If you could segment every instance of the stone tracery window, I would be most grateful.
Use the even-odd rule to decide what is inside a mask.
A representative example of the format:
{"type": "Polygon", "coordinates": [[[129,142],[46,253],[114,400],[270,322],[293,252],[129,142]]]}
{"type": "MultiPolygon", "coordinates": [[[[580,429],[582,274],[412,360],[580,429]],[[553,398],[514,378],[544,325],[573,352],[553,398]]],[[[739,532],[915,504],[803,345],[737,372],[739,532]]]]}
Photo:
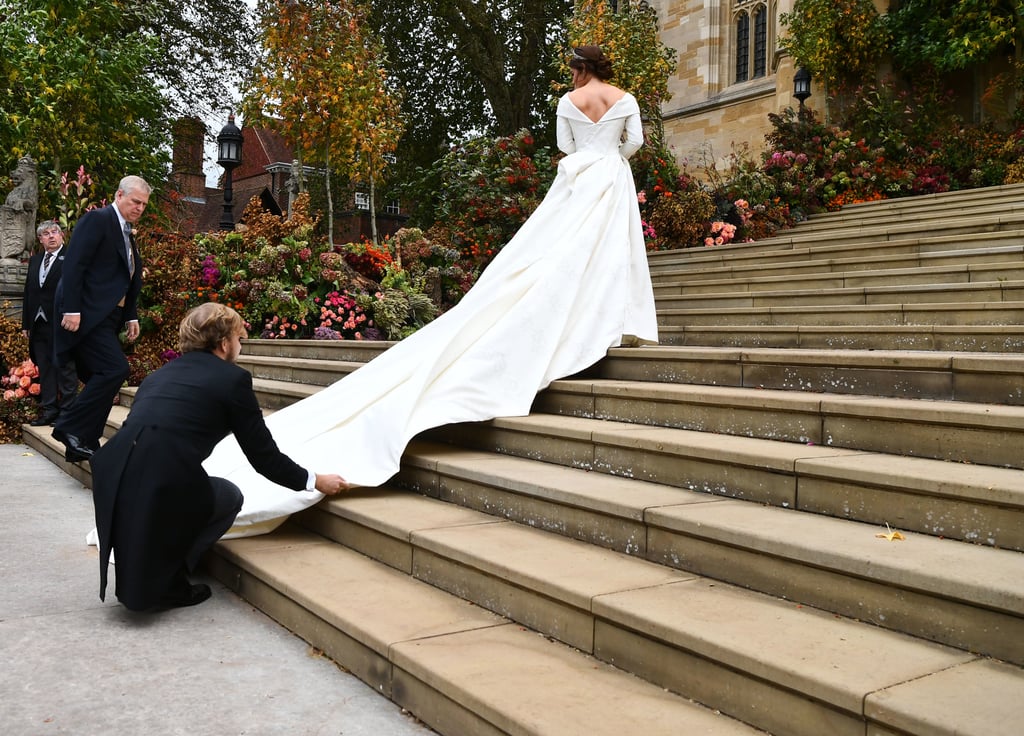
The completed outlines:
{"type": "Polygon", "coordinates": [[[740,83],[766,76],[768,65],[767,61],[770,32],[769,23],[770,9],[768,0],[732,0],[732,21],[734,31],[735,71],[734,81],[740,83]]]}

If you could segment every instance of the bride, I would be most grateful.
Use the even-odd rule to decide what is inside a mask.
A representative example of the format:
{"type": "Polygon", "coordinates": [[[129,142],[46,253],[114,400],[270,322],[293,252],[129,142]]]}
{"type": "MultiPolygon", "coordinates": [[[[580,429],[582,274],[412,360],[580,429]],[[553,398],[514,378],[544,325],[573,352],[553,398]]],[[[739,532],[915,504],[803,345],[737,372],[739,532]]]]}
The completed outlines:
{"type": "MultiPolygon", "coordinates": [[[[528,414],[536,394],[554,380],[577,372],[601,359],[611,346],[657,342],[657,324],[635,187],[627,160],[643,143],[639,107],[633,96],[608,83],[612,65],[597,45],[576,48],[569,63],[574,89],[561,98],[557,109],[557,144],[566,155],[559,164],[557,176],[542,203],[487,267],[475,285],[454,308],[333,385],[268,417],[267,424],[281,449],[305,467],[330,465],[352,485],[378,486],[398,471],[403,450],[416,433],[446,424],[528,414]]],[[[294,492],[264,479],[248,464],[233,437],[227,437],[203,465],[210,475],[228,478],[242,489],[245,503],[226,537],[248,536],[271,531],[290,514],[316,503],[323,496],[316,491],[294,492]]]]}

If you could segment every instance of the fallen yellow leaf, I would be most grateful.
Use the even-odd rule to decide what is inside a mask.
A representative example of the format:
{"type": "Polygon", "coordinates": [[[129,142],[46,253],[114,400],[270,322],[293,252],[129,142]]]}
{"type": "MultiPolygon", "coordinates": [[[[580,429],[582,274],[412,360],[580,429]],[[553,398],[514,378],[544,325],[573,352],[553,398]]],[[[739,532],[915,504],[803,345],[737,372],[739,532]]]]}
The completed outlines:
{"type": "Polygon", "coordinates": [[[899,531],[895,531],[890,528],[888,524],[886,524],[888,532],[886,533],[881,533],[875,534],[876,538],[883,538],[889,540],[887,541],[905,540],[905,538],[899,531]]]}

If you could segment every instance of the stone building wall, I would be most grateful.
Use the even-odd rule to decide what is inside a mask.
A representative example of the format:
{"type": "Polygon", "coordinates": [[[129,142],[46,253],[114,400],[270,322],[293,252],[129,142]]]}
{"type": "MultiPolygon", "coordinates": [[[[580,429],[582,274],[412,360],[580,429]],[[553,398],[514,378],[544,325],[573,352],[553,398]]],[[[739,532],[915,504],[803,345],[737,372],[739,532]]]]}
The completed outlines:
{"type": "MultiPolygon", "coordinates": [[[[769,0],[765,5],[767,13],[767,54],[765,76],[736,82],[734,11],[751,7],[761,0],[650,0],[650,4],[658,13],[663,43],[677,51],[679,68],[668,84],[672,97],[662,108],[667,142],[679,160],[700,161],[706,156],[719,160],[728,156],[735,146],[748,145],[755,153],[763,149],[765,133],[770,129],[766,114],[799,104],[792,96],[794,69],[790,58],[778,51],[779,15],[792,9],[792,0],[769,0]]],[[[814,96],[806,103],[813,108],[814,96]]]]}

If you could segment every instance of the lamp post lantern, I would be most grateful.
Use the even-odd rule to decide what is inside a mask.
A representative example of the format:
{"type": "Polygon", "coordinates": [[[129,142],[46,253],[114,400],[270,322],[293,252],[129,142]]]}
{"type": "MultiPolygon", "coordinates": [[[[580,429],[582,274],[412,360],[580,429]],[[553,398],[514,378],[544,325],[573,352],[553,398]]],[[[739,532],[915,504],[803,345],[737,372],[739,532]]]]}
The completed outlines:
{"type": "Polygon", "coordinates": [[[803,110],[805,101],[811,94],[811,75],[806,68],[800,67],[794,76],[794,89],[793,96],[799,100],[800,109],[803,110]]]}
{"type": "Polygon", "coordinates": [[[233,113],[229,113],[228,122],[221,130],[217,137],[218,149],[218,158],[217,162],[225,171],[225,176],[223,204],[223,211],[219,225],[221,230],[234,230],[234,224],[232,205],[233,196],[232,185],[232,172],[241,162],[241,155],[243,140],[242,131],[235,125],[233,113]]]}

